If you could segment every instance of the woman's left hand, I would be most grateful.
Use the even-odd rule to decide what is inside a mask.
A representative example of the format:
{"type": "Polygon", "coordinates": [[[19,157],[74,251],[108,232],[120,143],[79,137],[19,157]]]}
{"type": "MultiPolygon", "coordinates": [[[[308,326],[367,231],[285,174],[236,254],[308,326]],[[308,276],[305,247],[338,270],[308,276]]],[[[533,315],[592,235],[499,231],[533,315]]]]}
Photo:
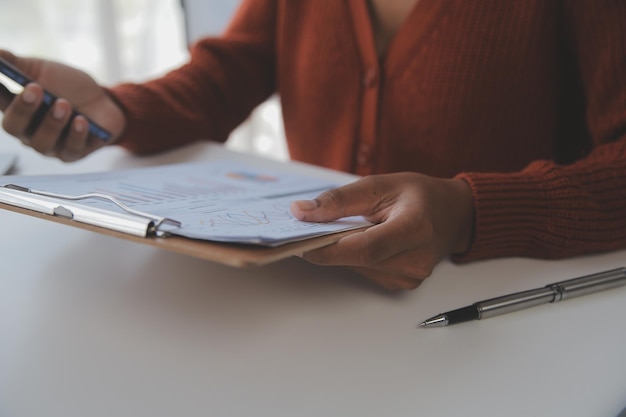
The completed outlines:
{"type": "Polygon", "coordinates": [[[324,265],[342,265],[350,267],[374,282],[390,290],[413,289],[432,273],[433,268],[442,259],[452,253],[463,253],[470,246],[473,226],[473,206],[471,189],[465,181],[454,179],[439,179],[415,173],[396,173],[365,177],[351,184],[325,192],[313,200],[296,201],[292,203],[291,209],[295,217],[303,221],[324,222],[336,220],[343,217],[360,215],[375,225],[365,230],[349,235],[330,245],[304,253],[303,258],[313,263],[324,265]]]}

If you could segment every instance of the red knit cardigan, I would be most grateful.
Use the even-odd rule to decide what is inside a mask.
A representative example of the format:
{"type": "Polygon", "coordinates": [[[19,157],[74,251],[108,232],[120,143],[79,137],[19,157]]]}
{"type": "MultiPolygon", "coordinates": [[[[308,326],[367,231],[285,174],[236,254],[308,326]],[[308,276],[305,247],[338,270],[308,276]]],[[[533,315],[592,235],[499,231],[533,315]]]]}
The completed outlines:
{"type": "Polygon", "coordinates": [[[155,152],[200,139],[222,141],[261,102],[275,92],[280,95],[289,150],[294,159],[364,175],[410,170],[440,177],[458,177],[468,182],[474,191],[475,233],[470,249],[456,261],[500,256],[563,257],[626,247],[626,1],[605,0],[420,0],[391,42],[384,57],[377,57],[366,0],[246,0],[223,37],[205,39],[194,45],[190,63],[160,79],[141,84],[124,84],[110,90],[129,118],[122,145],[138,153],[155,152]]]}

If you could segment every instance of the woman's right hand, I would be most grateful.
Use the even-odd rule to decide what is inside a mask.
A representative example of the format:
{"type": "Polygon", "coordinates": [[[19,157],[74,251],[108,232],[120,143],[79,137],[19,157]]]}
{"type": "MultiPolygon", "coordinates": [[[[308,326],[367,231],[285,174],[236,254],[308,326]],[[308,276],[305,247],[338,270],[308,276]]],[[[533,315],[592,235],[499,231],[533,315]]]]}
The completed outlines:
{"type": "Polygon", "coordinates": [[[34,81],[26,86],[23,92],[14,97],[0,88],[0,110],[4,111],[3,127],[8,133],[18,138],[25,144],[46,155],[55,156],[65,161],[73,161],[81,158],[107,144],[113,143],[119,138],[125,127],[125,117],[121,109],[95,80],[84,72],[60,63],[40,59],[19,57],[0,49],[0,57],[22,71],[34,81]],[[85,117],[79,115],[70,120],[73,108],[90,118],[112,134],[112,139],[106,143],[88,133],[88,122],[85,117]],[[59,97],[43,117],[38,125],[33,129],[35,114],[40,106],[43,98],[43,86],[54,95],[59,97]]]}

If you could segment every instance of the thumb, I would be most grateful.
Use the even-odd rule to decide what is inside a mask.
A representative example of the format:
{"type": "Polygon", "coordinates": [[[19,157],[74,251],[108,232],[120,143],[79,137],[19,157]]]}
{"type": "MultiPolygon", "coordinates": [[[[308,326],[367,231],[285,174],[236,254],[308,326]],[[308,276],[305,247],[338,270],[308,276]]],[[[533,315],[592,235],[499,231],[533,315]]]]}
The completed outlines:
{"type": "Polygon", "coordinates": [[[0,49],[0,58],[1,58],[10,63],[15,63],[16,58],[15,55],[8,51],[3,49],[0,49]]]}
{"type": "Polygon", "coordinates": [[[10,66],[18,68],[22,71],[24,71],[23,67],[26,62],[24,58],[21,58],[6,50],[0,48],[0,59],[10,66]]]}
{"type": "Polygon", "coordinates": [[[0,59],[10,66],[11,66],[23,73],[29,78],[35,80],[37,79],[42,67],[43,60],[38,58],[25,57],[16,55],[7,50],[0,49],[0,59]]]}
{"type": "Polygon", "coordinates": [[[333,221],[344,217],[361,215],[368,216],[377,204],[380,194],[363,179],[342,187],[329,190],[321,194],[313,200],[302,200],[294,201],[291,205],[291,210],[294,216],[300,220],[315,222],[324,222],[333,221]]]}

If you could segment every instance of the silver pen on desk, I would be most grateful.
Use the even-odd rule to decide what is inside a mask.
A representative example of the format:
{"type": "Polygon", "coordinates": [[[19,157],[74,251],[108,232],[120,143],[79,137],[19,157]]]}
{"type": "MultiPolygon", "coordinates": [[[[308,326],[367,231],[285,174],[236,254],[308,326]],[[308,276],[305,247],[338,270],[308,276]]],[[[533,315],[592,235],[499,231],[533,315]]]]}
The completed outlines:
{"type": "Polygon", "coordinates": [[[443,313],[428,319],[418,325],[427,328],[434,327],[442,327],[453,324],[474,320],[479,320],[524,309],[543,304],[556,302],[621,286],[626,285],[626,268],[623,267],[551,284],[542,287],[477,302],[469,306],[443,313]]]}

